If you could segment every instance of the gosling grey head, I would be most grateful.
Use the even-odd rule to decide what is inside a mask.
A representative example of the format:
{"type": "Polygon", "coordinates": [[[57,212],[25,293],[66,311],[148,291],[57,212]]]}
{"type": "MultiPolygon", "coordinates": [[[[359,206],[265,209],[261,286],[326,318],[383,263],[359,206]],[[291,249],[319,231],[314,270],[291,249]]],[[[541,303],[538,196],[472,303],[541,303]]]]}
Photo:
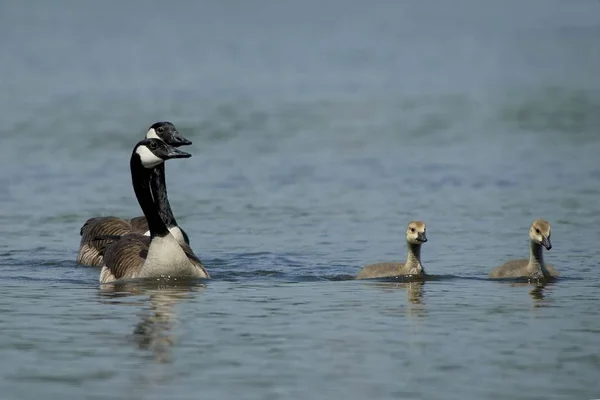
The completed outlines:
{"type": "Polygon", "coordinates": [[[550,240],[551,234],[551,224],[547,221],[543,219],[537,219],[532,222],[529,232],[529,236],[530,240],[543,246],[548,250],[552,249],[552,245],[550,240]]]}
{"type": "Polygon", "coordinates": [[[427,242],[426,231],[426,224],[422,221],[411,221],[408,225],[406,233],[406,239],[408,243],[418,245],[427,242]]]}

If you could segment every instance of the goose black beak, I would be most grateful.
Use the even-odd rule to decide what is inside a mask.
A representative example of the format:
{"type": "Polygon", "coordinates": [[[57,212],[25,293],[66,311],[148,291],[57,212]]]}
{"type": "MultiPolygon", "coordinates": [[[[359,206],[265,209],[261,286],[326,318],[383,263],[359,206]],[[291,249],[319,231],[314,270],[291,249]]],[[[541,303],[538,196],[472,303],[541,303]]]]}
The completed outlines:
{"type": "Polygon", "coordinates": [[[548,250],[550,250],[552,247],[550,240],[548,237],[543,237],[541,244],[548,250]]]}
{"type": "Polygon", "coordinates": [[[423,243],[426,242],[427,242],[427,238],[425,233],[424,232],[422,233],[418,233],[417,240],[423,243]]]}
{"type": "Polygon", "coordinates": [[[171,139],[168,144],[169,144],[175,147],[190,145],[192,144],[192,142],[184,137],[176,130],[175,130],[171,132],[171,139]]]}
{"type": "Polygon", "coordinates": [[[166,155],[164,158],[165,160],[169,159],[182,158],[190,158],[192,155],[189,153],[180,150],[174,147],[170,146],[166,155]]]}

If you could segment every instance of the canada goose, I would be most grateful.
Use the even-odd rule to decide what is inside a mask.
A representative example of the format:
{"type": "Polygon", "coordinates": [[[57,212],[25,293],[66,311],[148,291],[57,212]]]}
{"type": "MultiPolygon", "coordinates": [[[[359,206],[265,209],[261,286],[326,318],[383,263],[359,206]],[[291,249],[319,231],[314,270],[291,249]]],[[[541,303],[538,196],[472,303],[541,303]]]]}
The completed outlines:
{"type": "MultiPolygon", "coordinates": [[[[105,235],[122,235],[133,232],[143,233],[149,237],[150,233],[145,216],[136,217],[128,220],[112,216],[91,218],[86,221],[80,230],[81,240],[77,259],[77,263],[89,266],[103,266],[103,258],[99,249],[110,243],[105,240],[94,240],[94,238],[105,235]]],[[[172,123],[166,121],[154,123],[146,133],[146,138],[153,138],[162,140],[172,146],[176,147],[193,144],[180,134],[172,123]]],[[[178,226],[171,209],[166,190],[161,191],[158,202],[163,220],[171,232],[180,242],[189,244],[189,239],[185,231],[178,226]]],[[[153,184],[161,184],[166,188],[164,164],[160,164],[153,172],[153,184]]]]}
{"type": "Polygon", "coordinates": [[[422,243],[427,242],[426,231],[426,226],[424,222],[420,221],[411,221],[408,225],[406,233],[406,239],[408,250],[407,259],[405,263],[393,262],[383,262],[365,266],[359,273],[356,279],[380,278],[385,277],[392,277],[410,275],[415,275],[419,276],[426,275],[420,260],[420,252],[422,243]]]}
{"type": "Polygon", "coordinates": [[[174,158],[188,158],[192,156],[175,148],[158,139],[145,139],[138,143],[133,150],[130,162],[132,181],[136,197],[148,222],[150,233],[150,237],[137,233],[123,235],[113,244],[107,245],[103,250],[103,257],[104,263],[100,275],[100,283],[108,283],[123,279],[173,277],[210,278],[209,274],[187,244],[179,242],[168,229],[159,212],[160,207],[155,203],[164,187],[151,185],[152,171],[166,160],[174,158]]]}
{"type": "Polygon", "coordinates": [[[551,235],[551,226],[548,221],[541,219],[537,219],[532,222],[529,231],[530,255],[529,259],[512,260],[492,270],[489,274],[490,278],[512,278],[525,277],[531,279],[540,279],[559,276],[555,268],[544,263],[542,246],[549,250],[552,248],[550,239],[551,235]]]}

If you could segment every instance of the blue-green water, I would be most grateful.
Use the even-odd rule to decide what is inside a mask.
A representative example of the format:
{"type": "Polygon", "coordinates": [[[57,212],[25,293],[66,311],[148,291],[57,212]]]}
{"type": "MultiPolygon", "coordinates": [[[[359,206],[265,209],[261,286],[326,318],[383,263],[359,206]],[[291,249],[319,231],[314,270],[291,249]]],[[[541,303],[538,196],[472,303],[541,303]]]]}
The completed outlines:
{"type": "Polygon", "coordinates": [[[600,2],[596,1],[324,1],[100,2],[40,1],[0,3],[0,286],[0,397],[8,399],[152,399],[241,398],[590,399],[600,397],[600,158],[600,2]],[[130,151],[151,123],[170,119],[192,142],[190,159],[167,162],[167,181],[173,210],[214,279],[203,286],[130,285],[115,292],[100,290],[97,270],[75,265],[81,224],[92,215],[139,216],[128,169],[130,151]],[[489,282],[487,272],[504,261],[527,256],[527,229],[534,217],[553,222],[553,248],[545,255],[563,277],[546,287],[489,282]],[[411,218],[427,222],[429,241],[423,246],[423,266],[437,278],[421,283],[349,281],[365,263],[404,259],[404,229],[411,218]]]}

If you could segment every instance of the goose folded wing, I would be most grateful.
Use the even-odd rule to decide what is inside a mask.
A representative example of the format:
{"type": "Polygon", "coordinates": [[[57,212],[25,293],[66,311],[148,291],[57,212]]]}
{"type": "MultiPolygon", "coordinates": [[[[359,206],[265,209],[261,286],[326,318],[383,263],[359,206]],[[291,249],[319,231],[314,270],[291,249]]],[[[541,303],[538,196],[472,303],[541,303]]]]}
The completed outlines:
{"type": "Polygon", "coordinates": [[[151,239],[150,237],[140,234],[129,234],[123,236],[117,241],[105,247],[104,254],[104,268],[108,269],[111,275],[116,279],[122,279],[135,278],[141,269],[147,257],[151,239]]]}

